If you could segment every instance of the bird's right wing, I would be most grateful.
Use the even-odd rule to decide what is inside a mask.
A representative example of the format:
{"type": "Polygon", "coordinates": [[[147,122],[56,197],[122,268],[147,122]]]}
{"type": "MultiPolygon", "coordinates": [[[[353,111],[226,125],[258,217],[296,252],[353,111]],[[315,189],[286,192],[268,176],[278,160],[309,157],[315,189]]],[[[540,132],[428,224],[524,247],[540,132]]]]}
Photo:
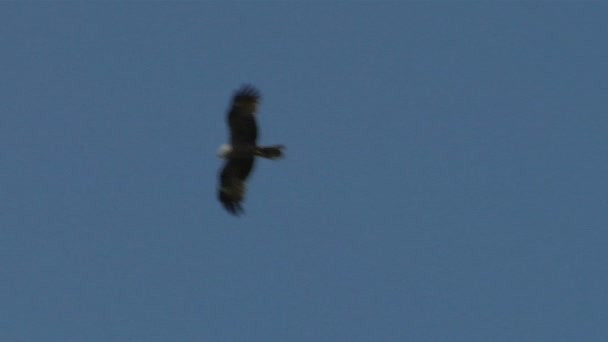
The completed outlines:
{"type": "Polygon", "coordinates": [[[256,145],[258,130],[255,115],[260,99],[260,94],[258,90],[252,86],[246,85],[240,88],[234,95],[228,115],[228,122],[230,130],[231,142],[232,146],[245,145],[256,145]]]}

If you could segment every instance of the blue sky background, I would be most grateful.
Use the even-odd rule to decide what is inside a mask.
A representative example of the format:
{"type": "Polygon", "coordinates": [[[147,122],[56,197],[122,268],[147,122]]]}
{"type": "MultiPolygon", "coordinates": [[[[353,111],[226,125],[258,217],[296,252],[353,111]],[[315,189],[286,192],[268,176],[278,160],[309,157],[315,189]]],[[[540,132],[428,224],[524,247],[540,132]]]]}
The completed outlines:
{"type": "Polygon", "coordinates": [[[608,341],[608,181],[608,48],[608,4],[604,2],[434,2],[387,3],[170,2],[3,2],[0,6],[0,341],[608,341]],[[217,148],[228,139],[224,118],[232,92],[245,82],[257,85],[264,95],[260,115],[261,143],[288,145],[286,160],[260,162],[250,183],[245,218],[232,218],[216,202],[217,148]]]}

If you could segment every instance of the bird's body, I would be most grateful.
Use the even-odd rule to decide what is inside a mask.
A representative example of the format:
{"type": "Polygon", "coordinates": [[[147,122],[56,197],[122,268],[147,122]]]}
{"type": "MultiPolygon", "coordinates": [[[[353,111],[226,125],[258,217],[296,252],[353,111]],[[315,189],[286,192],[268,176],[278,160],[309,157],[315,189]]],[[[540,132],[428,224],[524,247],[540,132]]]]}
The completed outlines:
{"type": "Polygon", "coordinates": [[[260,98],[259,92],[254,87],[246,85],[240,88],[234,95],[227,119],[230,132],[230,145],[223,145],[220,150],[220,157],[225,158],[226,162],[220,173],[218,196],[220,201],[230,214],[238,215],[244,211],[241,204],[244,199],[246,191],[246,182],[253,169],[256,157],[275,159],[282,157],[283,145],[267,146],[257,146],[258,130],[255,116],[260,98]]]}

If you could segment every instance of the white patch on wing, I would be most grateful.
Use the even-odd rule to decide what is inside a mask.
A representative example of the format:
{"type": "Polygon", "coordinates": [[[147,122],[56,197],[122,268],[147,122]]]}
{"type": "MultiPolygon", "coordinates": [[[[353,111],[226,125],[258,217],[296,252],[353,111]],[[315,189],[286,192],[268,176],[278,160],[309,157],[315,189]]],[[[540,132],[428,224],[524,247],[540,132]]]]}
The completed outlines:
{"type": "Polygon", "coordinates": [[[218,152],[218,157],[222,159],[227,159],[228,155],[232,152],[232,146],[228,144],[224,144],[220,146],[218,152]]]}

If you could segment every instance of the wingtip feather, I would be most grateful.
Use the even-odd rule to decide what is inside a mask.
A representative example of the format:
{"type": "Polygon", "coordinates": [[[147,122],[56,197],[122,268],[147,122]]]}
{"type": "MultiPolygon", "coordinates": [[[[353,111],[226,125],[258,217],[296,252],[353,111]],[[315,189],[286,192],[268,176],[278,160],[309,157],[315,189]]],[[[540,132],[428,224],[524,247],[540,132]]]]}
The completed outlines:
{"type": "Polygon", "coordinates": [[[258,89],[254,86],[250,84],[244,84],[236,91],[235,95],[235,99],[238,100],[251,100],[258,101],[261,96],[261,95],[258,89]]]}

